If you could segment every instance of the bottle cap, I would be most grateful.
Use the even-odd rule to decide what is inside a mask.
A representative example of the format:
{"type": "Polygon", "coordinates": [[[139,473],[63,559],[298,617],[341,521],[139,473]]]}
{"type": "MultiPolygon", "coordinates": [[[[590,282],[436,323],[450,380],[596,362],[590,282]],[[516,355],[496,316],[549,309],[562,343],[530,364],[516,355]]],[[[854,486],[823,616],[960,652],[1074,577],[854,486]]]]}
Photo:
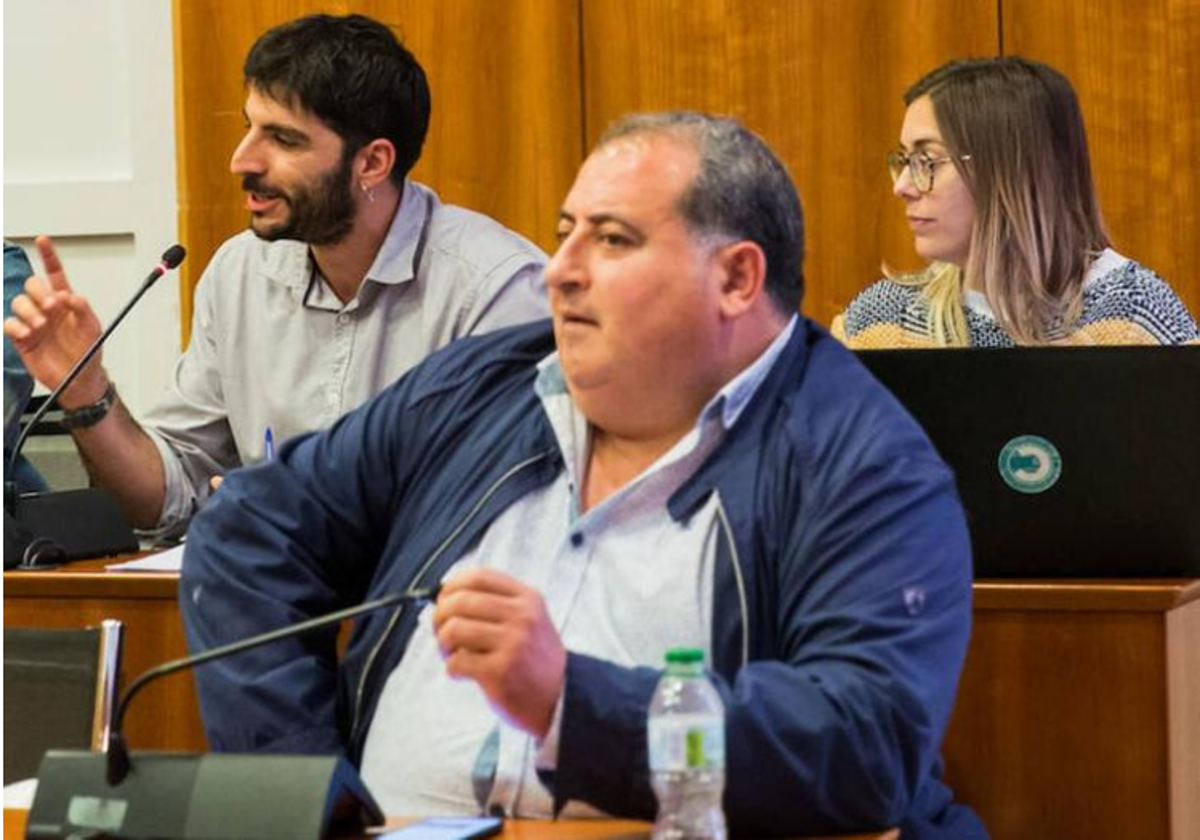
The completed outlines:
{"type": "Polygon", "coordinates": [[[703,663],[704,659],[704,653],[701,649],[695,648],[675,648],[668,651],[665,656],[666,663],[671,664],[686,664],[703,663]]]}

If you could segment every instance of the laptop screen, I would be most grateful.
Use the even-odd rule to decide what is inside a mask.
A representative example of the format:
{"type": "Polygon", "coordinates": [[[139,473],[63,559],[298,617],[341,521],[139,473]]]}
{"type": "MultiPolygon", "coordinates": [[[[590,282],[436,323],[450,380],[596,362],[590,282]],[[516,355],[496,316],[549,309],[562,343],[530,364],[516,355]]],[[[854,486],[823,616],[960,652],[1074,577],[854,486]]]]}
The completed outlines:
{"type": "Polygon", "coordinates": [[[923,426],[938,450],[955,472],[971,530],[976,577],[1151,577],[1200,576],[1200,346],[911,350],[865,351],[857,355],[923,426]]]}

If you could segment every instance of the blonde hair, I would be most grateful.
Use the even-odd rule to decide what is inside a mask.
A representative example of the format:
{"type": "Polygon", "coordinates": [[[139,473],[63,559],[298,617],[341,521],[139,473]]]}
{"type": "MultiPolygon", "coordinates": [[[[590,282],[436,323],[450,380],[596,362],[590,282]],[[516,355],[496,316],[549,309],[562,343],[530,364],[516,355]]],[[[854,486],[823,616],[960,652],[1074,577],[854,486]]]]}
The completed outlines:
{"type": "Polygon", "coordinates": [[[1046,65],[1016,57],[951,62],[926,75],[904,95],[907,105],[926,95],[930,98],[943,140],[973,199],[976,213],[966,264],[962,268],[938,263],[902,282],[923,285],[930,335],[939,345],[962,346],[969,342],[962,297],[964,286],[982,289],[999,324],[1019,344],[1042,344],[1072,329],[1082,309],[1083,283],[1094,255],[1110,245],[1095,196],[1084,125],[1075,92],[1066,77],[1046,65]]]}
{"type": "Polygon", "coordinates": [[[944,262],[933,262],[925,270],[903,274],[895,274],[886,265],[882,268],[886,277],[901,285],[922,287],[921,298],[926,310],[926,325],[928,336],[936,346],[951,347],[964,347],[969,345],[970,337],[962,301],[963,271],[956,265],[944,262]]]}

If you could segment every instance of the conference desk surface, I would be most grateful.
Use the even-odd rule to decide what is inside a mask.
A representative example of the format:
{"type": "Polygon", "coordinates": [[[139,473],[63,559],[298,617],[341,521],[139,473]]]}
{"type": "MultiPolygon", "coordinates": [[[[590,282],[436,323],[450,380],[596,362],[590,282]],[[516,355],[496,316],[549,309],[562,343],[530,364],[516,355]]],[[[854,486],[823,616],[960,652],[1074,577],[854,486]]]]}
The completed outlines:
{"type": "MultiPolygon", "coordinates": [[[[592,821],[574,820],[555,821],[532,820],[508,820],[498,837],[502,840],[621,840],[637,840],[650,837],[650,825],[644,822],[621,820],[596,820],[592,821]]],[[[4,838],[23,837],[28,811],[20,809],[4,809],[4,838]]],[[[797,840],[898,840],[899,832],[893,829],[882,832],[820,838],[812,837],[797,840]]],[[[391,818],[388,822],[386,831],[397,828],[415,821],[402,818],[391,818]]],[[[377,837],[377,833],[367,837],[377,837]]]]}
{"type": "Polygon", "coordinates": [[[5,597],[66,597],[70,598],[109,597],[141,599],[174,598],[177,591],[179,576],[176,572],[126,572],[108,571],[109,566],[149,554],[144,552],[126,556],[85,560],[39,571],[6,570],[3,576],[5,597]]]}
{"type": "MultiPolygon", "coordinates": [[[[1136,579],[1021,579],[977,581],[974,585],[975,610],[1025,609],[1089,611],[1116,608],[1126,611],[1155,611],[1173,608],[1200,599],[1200,578],[1140,578],[1136,579]]],[[[81,561],[45,571],[5,571],[3,575],[6,604],[9,599],[50,598],[114,598],[140,600],[175,599],[178,585],[178,574],[166,572],[110,572],[106,567],[130,558],[123,557],[81,561]]]]}
{"type": "MultiPolygon", "coordinates": [[[[995,840],[1039,836],[1136,837],[1180,840],[1200,837],[1200,579],[1141,579],[1137,580],[989,580],[975,583],[974,627],[955,711],[944,746],[948,780],[958,796],[982,814],[995,840]]],[[[105,572],[108,561],[86,561],[51,572],[5,572],[5,626],[84,626],[112,616],[127,622],[126,679],[156,664],[183,655],[185,647],[176,601],[176,574],[105,572]]],[[[129,714],[127,736],[134,749],[205,749],[190,675],[180,673],[146,689],[129,714]]]]}

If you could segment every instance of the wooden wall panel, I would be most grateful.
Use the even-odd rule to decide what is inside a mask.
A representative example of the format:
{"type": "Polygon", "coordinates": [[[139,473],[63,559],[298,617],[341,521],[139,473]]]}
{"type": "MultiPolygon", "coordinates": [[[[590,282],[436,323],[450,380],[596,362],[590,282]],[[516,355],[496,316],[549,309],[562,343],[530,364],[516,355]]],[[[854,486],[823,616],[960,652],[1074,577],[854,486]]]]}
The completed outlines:
{"type": "Polygon", "coordinates": [[[1123,838],[1167,838],[1170,815],[1166,718],[1165,638],[1162,613],[980,608],[978,590],[972,639],[953,717],[943,747],[947,779],[958,799],[976,808],[994,840],[1081,837],[1108,840],[1123,838]]]}
{"type": "Polygon", "coordinates": [[[585,131],[590,145],[608,122],[629,111],[689,108],[732,114],[763,136],[790,168],[804,202],[808,240],[805,311],[825,324],[862,288],[879,277],[882,261],[900,267],[918,267],[900,202],[893,197],[883,157],[896,143],[904,110],[902,92],[926,71],[955,56],[994,54],[1000,49],[995,0],[841,0],[835,3],[776,0],[748,3],[731,0],[583,0],[585,131]]]}
{"type": "Polygon", "coordinates": [[[427,67],[434,92],[434,119],[424,158],[415,173],[450,200],[485,211],[551,249],[553,217],[584,151],[609,121],[628,111],[687,107],[733,113],[763,135],[791,167],[805,202],[808,239],[806,310],[826,324],[860,288],[877,278],[882,261],[902,269],[920,265],[881,160],[898,135],[904,89],[925,71],[951,57],[994,54],[1003,49],[1049,61],[1074,78],[1084,104],[1103,205],[1118,248],[1154,267],[1176,286],[1195,313],[1200,313],[1200,170],[1192,163],[1200,140],[1200,0],[1153,0],[1133,6],[1112,0],[1040,3],[1035,0],[841,0],[837,3],[719,0],[366,0],[327,2],[313,0],[176,0],[180,200],[180,229],[193,255],[183,273],[186,332],[193,286],[217,243],[246,225],[239,186],[227,170],[228,157],[241,134],[241,62],[254,37],[271,25],[313,11],[361,11],[391,23],[427,67]]]}
{"type": "Polygon", "coordinates": [[[433,101],[432,127],[414,177],[437,189],[444,200],[485,212],[549,249],[553,246],[556,212],[581,159],[581,116],[577,3],[552,0],[370,0],[327,2],[313,0],[175,0],[180,232],[191,255],[182,276],[184,341],[190,327],[192,290],[219,242],[248,225],[239,181],[228,172],[229,157],[243,133],[241,63],[254,40],[270,26],[313,12],[363,13],[389,24],[417,57],[429,76],[433,101]]]}
{"type": "Polygon", "coordinates": [[[1043,0],[1001,0],[1005,52],[1048,62],[1071,78],[1078,92],[1087,125],[1095,177],[1102,206],[1116,249],[1154,268],[1180,293],[1194,316],[1200,316],[1200,168],[1196,164],[1200,150],[1200,0],[1146,0],[1134,4],[1120,0],[1078,0],[1048,3],[1043,0]]]}

